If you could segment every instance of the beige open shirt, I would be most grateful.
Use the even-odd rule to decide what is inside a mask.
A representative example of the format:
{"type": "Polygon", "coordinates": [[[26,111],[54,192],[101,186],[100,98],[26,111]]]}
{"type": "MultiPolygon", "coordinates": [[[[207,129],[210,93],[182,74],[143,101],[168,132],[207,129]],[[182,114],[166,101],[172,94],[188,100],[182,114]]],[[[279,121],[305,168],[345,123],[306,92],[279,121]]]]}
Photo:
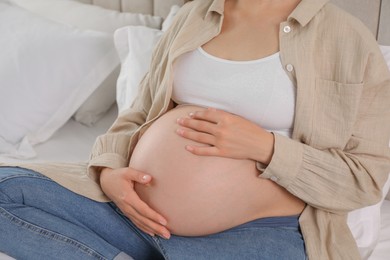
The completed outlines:
{"type": "MultiPolygon", "coordinates": [[[[280,56],[287,73],[297,88],[295,119],[292,139],[275,134],[274,154],[268,167],[258,164],[259,177],[271,179],[308,204],[300,218],[300,223],[309,259],[360,259],[356,244],[346,224],[346,215],[348,211],[378,202],[381,197],[381,189],[390,171],[390,153],[388,148],[390,132],[390,75],[374,38],[361,22],[323,0],[303,0],[287,20],[280,25],[280,56]]],[[[133,149],[139,137],[154,120],[171,108],[172,76],[172,64],[179,55],[195,49],[210,40],[220,32],[224,9],[224,0],[196,0],[186,4],[178,14],[172,27],[163,37],[155,50],[150,70],[142,82],[139,96],[131,107],[121,114],[108,132],[98,138],[92,152],[89,164],[31,164],[22,166],[38,171],[71,190],[98,201],[108,201],[99,187],[98,174],[99,165],[114,168],[127,166],[133,149]]]]}

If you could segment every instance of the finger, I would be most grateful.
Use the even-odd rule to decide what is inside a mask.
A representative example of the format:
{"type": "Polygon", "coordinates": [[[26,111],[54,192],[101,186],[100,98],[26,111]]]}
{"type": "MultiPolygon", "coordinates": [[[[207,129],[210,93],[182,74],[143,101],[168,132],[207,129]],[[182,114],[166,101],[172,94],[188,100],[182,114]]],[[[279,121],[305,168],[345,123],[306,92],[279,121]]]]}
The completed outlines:
{"type": "Polygon", "coordinates": [[[156,234],[164,238],[169,239],[170,237],[170,233],[166,227],[149,219],[142,215],[135,209],[130,207],[129,209],[128,207],[127,215],[128,213],[130,219],[142,230],[147,233],[151,235],[156,234]]]}
{"type": "Polygon", "coordinates": [[[187,139],[200,143],[208,145],[215,145],[215,137],[212,135],[211,134],[194,131],[189,130],[180,128],[176,132],[181,136],[187,139]]]}
{"type": "Polygon", "coordinates": [[[151,236],[155,236],[155,232],[153,230],[146,226],[137,219],[132,217],[131,220],[133,223],[135,225],[144,232],[150,235],[151,236]]]}
{"type": "Polygon", "coordinates": [[[152,230],[151,228],[144,224],[140,221],[138,219],[132,218],[131,221],[140,229],[144,232],[148,234],[153,237],[157,234],[158,235],[163,238],[168,239],[170,238],[170,234],[168,230],[152,230]]]}
{"type": "Polygon", "coordinates": [[[203,156],[224,156],[223,153],[221,153],[219,149],[213,146],[206,147],[198,146],[194,146],[188,145],[184,148],[188,151],[196,155],[203,156]]]}
{"type": "Polygon", "coordinates": [[[151,220],[156,223],[158,223],[163,226],[167,226],[167,220],[162,216],[154,210],[148,206],[145,202],[140,199],[136,192],[133,192],[133,194],[129,196],[128,200],[132,202],[127,205],[131,205],[134,210],[140,215],[146,218],[151,220]]]}
{"type": "MultiPolygon", "coordinates": [[[[140,229],[146,233],[150,234],[152,236],[156,234],[168,239],[171,236],[168,230],[165,226],[167,223],[164,218],[160,217],[165,220],[163,221],[160,220],[160,223],[157,223],[153,220],[149,219],[141,214],[137,211],[135,205],[140,204],[138,203],[144,204],[148,207],[143,201],[139,199],[138,195],[134,192],[135,196],[130,196],[125,200],[131,201],[131,204],[126,201],[121,201],[120,203],[116,203],[123,213],[126,216],[134,222],[140,229]]],[[[159,215],[156,211],[155,214],[159,215]]]]}
{"type": "Polygon", "coordinates": [[[210,133],[214,133],[216,124],[211,122],[199,119],[189,118],[179,118],[177,121],[179,125],[195,130],[199,132],[210,133]]]}
{"type": "Polygon", "coordinates": [[[141,226],[146,230],[150,230],[150,231],[152,234],[156,234],[166,239],[169,239],[171,235],[167,228],[152,221],[140,215],[139,214],[137,220],[140,225],[141,226]]]}
{"type": "Polygon", "coordinates": [[[152,176],[151,176],[147,174],[136,170],[131,168],[127,168],[126,174],[125,175],[127,180],[133,181],[137,182],[141,184],[145,184],[149,183],[152,179],[152,176]]]}
{"type": "Polygon", "coordinates": [[[207,121],[214,123],[218,123],[225,112],[218,110],[214,108],[209,108],[206,110],[198,111],[190,113],[189,116],[190,118],[199,119],[207,121]]]}

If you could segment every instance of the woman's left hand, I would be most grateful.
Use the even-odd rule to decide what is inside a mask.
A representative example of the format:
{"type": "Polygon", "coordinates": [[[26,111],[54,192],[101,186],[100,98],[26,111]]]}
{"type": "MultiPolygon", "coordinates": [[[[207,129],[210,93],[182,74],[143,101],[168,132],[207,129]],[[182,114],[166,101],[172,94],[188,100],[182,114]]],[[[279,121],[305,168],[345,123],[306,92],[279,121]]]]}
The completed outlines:
{"type": "Polygon", "coordinates": [[[189,117],[178,118],[177,123],[183,127],[177,129],[177,133],[183,137],[205,145],[187,145],[186,149],[195,155],[225,157],[237,159],[250,159],[268,164],[271,159],[273,153],[274,135],[252,122],[239,116],[220,110],[210,108],[206,110],[197,111],[189,114],[189,117]]]}

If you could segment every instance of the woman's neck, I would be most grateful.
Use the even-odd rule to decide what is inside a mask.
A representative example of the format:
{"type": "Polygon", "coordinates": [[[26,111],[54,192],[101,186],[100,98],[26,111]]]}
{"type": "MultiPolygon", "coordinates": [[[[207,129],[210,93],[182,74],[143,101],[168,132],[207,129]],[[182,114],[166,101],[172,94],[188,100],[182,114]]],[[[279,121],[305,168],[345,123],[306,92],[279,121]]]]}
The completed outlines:
{"type": "Polygon", "coordinates": [[[241,12],[247,15],[257,15],[266,12],[274,11],[279,12],[286,12],[290,13],[302,0],[226,0],[226,4],[233,10],[241,12]]]}

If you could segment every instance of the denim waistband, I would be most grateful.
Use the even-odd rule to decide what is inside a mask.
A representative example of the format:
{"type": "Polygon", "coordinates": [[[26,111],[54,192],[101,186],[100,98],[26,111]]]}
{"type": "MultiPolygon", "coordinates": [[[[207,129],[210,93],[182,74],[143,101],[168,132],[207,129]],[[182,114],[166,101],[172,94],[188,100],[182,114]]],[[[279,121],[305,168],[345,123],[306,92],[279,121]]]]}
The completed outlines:
{"type": "Polygon", "coordinates": [[[284,227],[299,228],[299,219],[300,215],[298,213],[298,215],[271,217],[269,217],[261,218],[250,221],[240,225],[232,228],[231,230],[246,228],[257,227],[284,227]]]}

